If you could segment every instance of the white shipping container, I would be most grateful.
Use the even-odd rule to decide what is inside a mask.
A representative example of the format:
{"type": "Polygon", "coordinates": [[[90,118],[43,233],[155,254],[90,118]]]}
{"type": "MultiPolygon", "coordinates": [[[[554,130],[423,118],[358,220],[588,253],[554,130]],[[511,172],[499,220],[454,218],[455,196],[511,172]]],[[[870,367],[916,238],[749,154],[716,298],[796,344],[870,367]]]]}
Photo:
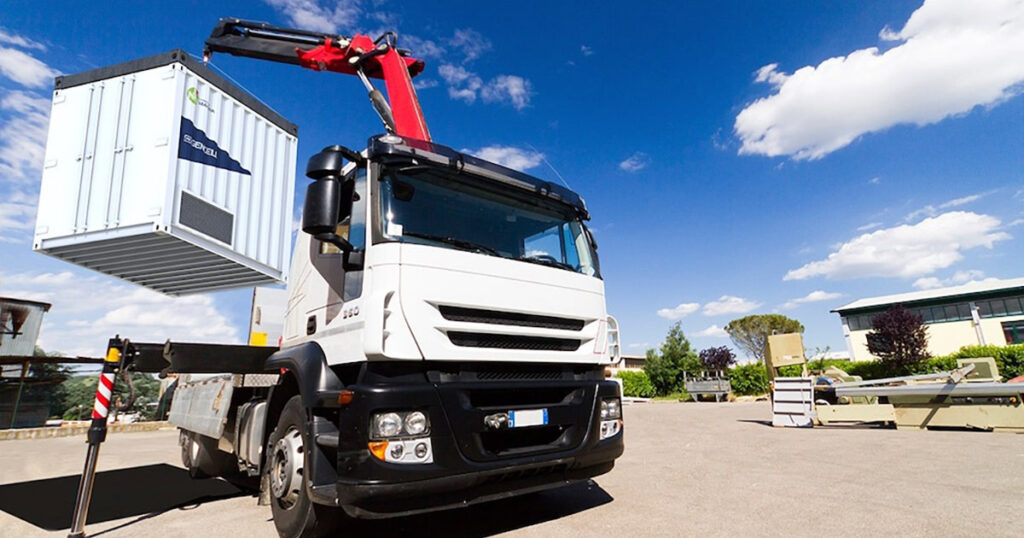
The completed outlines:
{"type": "Polygon", "coordinates": [[[285,282],[289,265],[297,142],[297,127],[181,50],[56,79],[33,248],[34,250],[171,295],[285,282]]]}

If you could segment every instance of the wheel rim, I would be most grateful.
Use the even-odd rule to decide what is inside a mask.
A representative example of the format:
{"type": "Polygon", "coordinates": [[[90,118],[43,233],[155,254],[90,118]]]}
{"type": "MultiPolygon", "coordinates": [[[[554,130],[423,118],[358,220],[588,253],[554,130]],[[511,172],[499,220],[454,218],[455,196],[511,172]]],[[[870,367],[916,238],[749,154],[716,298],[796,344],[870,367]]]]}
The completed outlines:
{"type": "Polygon", "coordinates": [[[271,492],[283,508],[290,509],[298,500],[302,483],[304,467],[302,435],[293,425],[274,445],[270,472],[271,492]]]}

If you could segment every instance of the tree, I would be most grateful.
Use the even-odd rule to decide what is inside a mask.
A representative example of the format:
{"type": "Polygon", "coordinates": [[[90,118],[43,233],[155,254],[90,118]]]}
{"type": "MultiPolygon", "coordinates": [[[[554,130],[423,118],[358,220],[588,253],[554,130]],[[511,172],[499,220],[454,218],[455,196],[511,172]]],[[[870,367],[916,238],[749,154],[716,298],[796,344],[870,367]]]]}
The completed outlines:
{"type": "MultiPolygon", "coordinates": [[[[26,384],[22,396],[22,402],[45,402],[49,409],[48,416],[59,417],[64,413],[64,402],[66,395],[63,385],[64,381],[70,376],[71,372],[69,368],[62,364],[44,363],[34,363],[29,368],[28,377],[33,379],[34,383],[26,384]]],[[[47,353],[41,347],[36,346],[33,355],[37,357],[60,357],[60,353],[47,353]]]]}
{"type": "Polygon", "coordinates": [[[708,371],[725,371],[731,366],[736,363],[736,355],[726,346],[706,348],[700,351],[699,358],[704,369],[708,371]]]}
{"type": "Polygon", "coordinates": [[[779,314],[765,314],[763,315],[751,315],[731,321],[724,328],[736,346],[748,353],[751,357],[763,362],[767,352],[768,335],[777,334],[782,334],[798,332],[803,333],[804,327],[798,321],[779,314]]]}
{"type": "MultiPolygon", "coordinates": [[[[79,417],[88,418],[93,407],[98,380],[98,375],[82,375],[71,377],[63,384],[66,394],[63,416],[64,420],[72,420],[79,417]]],[[[135,400],[131,408],[124,412],[139,411],[147,418],[151,418],[156,412],[156,407],[147,404],[158,403],[160,381],[151,374],[132,372],[132,382],[135,388],[135,400]]],[[[119,399],[126,404],[130,397],[130,390],[127,386],[122,375],[118,375],[115,381],[115,386],[111,399],[111,405],[119,399]]]]}
{"type": "Polygon", "coordinates": [[[701,365],[699,359],[684,335],[679,322],[670,328],[665,340],[662,344],[659,352],[648,350],[644,369],[659,394],[669,394],[683,389],[683,372],[694,374],[701,370],[701,365]]]}
{"type": "Polygon", "coordinates": [[[907,371],[909,367],[930,358],[927,349],[927,328],[923,323],[923,317],[912,313],[901,305],[893,305],[884,313],[876,315],[872,320],[872,330],[867,335],[868,351],[877,356],[895,372],[907,371]]]}

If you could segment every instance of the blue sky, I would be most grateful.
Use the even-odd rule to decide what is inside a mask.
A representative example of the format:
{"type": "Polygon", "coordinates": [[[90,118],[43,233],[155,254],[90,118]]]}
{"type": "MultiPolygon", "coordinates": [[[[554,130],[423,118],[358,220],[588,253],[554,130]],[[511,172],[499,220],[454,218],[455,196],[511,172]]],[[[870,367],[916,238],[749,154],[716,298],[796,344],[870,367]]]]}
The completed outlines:
{"type": "MultiPolygon", "coordinates": [[[[676,319],[698,348],[730,344],[719,328],[740,315],[778,311],[804,322],[806,346],[845,349],[838,318],[828,310],[857,298],[990,278],[1020,277],[1024,228],[1023,136],[1024,10],[1020,1],[969,3],[938,1],[627,3],[333,2],[302,0],[255,2],[132,2],[40,4],[8,0],[0,11],[0,293],[54,301],[40,342],[49,349],[96,355],[115,331],[141,338],[240,341],[245,333],[251,292],[243,290],[173,300],[32,252],[31,239],[52,77],[178,48],[197,54],[218,17],[233,16],[347,34],[397,28],[401,43],[428,61],[418,92],[434,141],[497,159],[553,181],[558,172],[590,205],[611,311],[621,322],[625,353],[639,353],[658,344],[676,319]]],[[[380,128],[356,79],[245,59],[214,57],[213,63],[300,127],[299,161],[332,142],[357,147],[380,128]]]]}

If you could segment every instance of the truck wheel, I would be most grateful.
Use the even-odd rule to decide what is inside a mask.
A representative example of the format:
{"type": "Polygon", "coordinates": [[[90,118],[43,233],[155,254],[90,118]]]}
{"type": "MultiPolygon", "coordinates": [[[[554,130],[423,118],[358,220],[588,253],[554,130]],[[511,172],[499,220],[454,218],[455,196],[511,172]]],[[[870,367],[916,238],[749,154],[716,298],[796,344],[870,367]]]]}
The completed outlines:
{"type": "Polygon", "coordinates": [[[295,395],[285,404],[275,429],[270,435],[267,446],[269,453],[268,468],[273,519],[279,534],[284,537],[322,536],[335,529],[341,520],[341,509],[314,504],[308,497],[305,470],[306,413],[300,395],[295,395]]]}

